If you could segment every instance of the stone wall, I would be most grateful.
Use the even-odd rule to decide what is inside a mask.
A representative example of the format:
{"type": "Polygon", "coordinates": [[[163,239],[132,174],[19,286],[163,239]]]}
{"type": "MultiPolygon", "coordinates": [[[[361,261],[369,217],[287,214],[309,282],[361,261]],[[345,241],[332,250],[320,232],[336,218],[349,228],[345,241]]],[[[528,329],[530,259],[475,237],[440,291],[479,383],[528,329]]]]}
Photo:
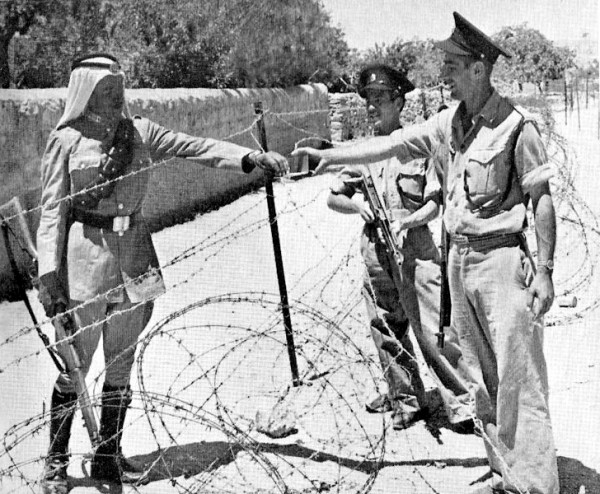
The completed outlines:
{"type": "MultiPolygon", "coordinates": [[[[204,89],[127,89],[127,99],[131,113],[143,115],[171,129],[194,135],[224,139],[255,149],[259,146],[248,130],[255,120],[254,103],[260,100],[263,104],[269,149],[288,156],[296,142],[310,135],[317,135],[324,139],[330,139],[327,90],[324,85],[316,84],[283,89],[246,89],[226,90],[204,89]]],[[[40,204],[40,162],[48,136],[62,115],[67,88],[30,90],[0,90],[0,171],[2,178],[0,185],[0,206],[17,195],[26,211],[40,204]]],[[[143,212],[154,230],[185,220],[200,211],[221,205],[262,183],[262,171],[256,170],[248,175],[206,168],[185,160],[176,159],[158,167],[153,171],[143,212]]],[[[9,272],[4,244],[0,241],[0,301],[6,292],[2,287],[11,281],[6,279],[9,272]]],[[[33,238],[39,219],[39,214],[28,214],[27,219],[33,238]]]]}
{"type": "MultiPolygon", "coordinates": [[[[372,135],[373,131],[372,125],[368,123],[365,100],[356,93],[335,93],[329,95],[331,130],[332,141],[344,141],[372,135]]],[[[436,112],[443,101],[439,90],[428,90],[422,91],[417,89],[406,95],[406,103],[401,115],[401,121],[404,126],[421,122],[427,117],[436,112]]],[[[446,97],[445,102],[450,105],[446,97]]]]}

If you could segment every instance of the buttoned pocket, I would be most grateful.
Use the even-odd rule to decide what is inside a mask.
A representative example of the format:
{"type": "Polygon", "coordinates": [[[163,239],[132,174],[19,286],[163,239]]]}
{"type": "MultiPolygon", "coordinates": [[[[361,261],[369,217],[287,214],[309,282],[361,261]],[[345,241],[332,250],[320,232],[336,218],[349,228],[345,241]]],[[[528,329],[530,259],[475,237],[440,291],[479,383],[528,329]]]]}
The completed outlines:
{"type": "Polygon", "coordinates": [[[502,197],[508,185],[508,178],[511,164],[507,162],[503,147],[500,148],[490,148],[473,150],[469,155],[465,170],[465,188],[471,202],[479,206],[488,205],[493,201],[502,197]]]}
{"type": "Polygon", "coordinates": [[[78,192],[86,188],[97,179],[101,156],[82,156],[72,155],[69,161],[69,170],[71,182],[72,192],[78,192]]]}

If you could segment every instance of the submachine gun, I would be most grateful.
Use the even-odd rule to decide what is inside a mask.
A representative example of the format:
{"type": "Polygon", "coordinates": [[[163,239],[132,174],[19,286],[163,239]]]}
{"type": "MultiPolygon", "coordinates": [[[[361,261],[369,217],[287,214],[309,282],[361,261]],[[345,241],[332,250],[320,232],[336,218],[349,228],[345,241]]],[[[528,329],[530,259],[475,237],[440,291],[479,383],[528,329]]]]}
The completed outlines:
{"type": "Polygon", "coordinates": [[[368,167],[365,167],[362,174],[361,188],[365,199],[368,203],[375,217],[375,225],[380,234],[380,236],[390,260],[391,264],[399,269],[404,259],[403,255],[400,249],[399,240],[402,241],[407,231],[402,231],[398,240],[392,229],[392,221],[375,185],[372,175],[368,167]]]}

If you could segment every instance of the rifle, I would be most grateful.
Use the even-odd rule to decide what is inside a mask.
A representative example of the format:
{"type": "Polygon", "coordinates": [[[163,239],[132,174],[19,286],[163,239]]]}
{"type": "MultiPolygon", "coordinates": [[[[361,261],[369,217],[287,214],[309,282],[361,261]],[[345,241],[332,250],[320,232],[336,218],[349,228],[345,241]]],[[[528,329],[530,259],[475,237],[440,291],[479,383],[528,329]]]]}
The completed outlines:
{"type": "Polygon", "coordinates": [[[85,378],[81,368],[81,361],[75,343],[73,336],[76,332],[76,328],[74,323],[70,314],[66,313],[60,313],[54,318],[53,323],[56,333],[57,347],[61,349],[61,354],[66,366],[67,371],[74,384],[85,426],[93,448],[97,448],[101,442],[97,421],[93,411],[92,403],[85,382],[85,378]]]}
{"type": "MultiPolygon", "coordinates": [[[[387,253],[393,265],[399,267],[403,261],[403,255],[400,249],[399,243],[396,239],[391,225],[392,221],[375,185],[372,175],[368,167],[366,167],[362,175],[362,183],[361,183],[363,194],[369,205],[375,217],[375,225],[379,231],[387,253]]],[[[400,238],[402,241],[406,233],[404,231],[400,238]]]]}
{"type": "MultiPolygon", "coordinates": [[[[21,277],[10,242],[9,233],[11,233],[17,242],[21,245],[21,241],[2,214],[0,214],[1,228],[7,255],[20,299],[25,305],[34,324],[36,330],[57,369],[62,373],[66,371],[74,383],[86,429],[93,447],[96,448],[101,442],[99,431],[81,367],[81,361],[72,337],[76,330],[70,314],[60,314],[52,321],[56,331],[57,348],[63,350],[61,355],[53,349],[48,337],[41,330],[28,298],[25,285],[21,277]]],[[[23,213],[19,200],[15,197],[8,204],[17,211],[17,225],[21,227],[25,245],[21,247],[31,258],[35,262],[37,253],[30,238],[26,223],[20,223],[23,213]]]]}
{"type": "Polygon", "coordinates": [[[447,261],[448,235],[442,221],[441,244],[441,260],[440,264],[441,276],[440,299],[439,316],[439,329],[437,335],[437,341],[439,349],[444,347],[445,329],[450,326],[451,316],[451,302],[447,272],[447,261]]]}

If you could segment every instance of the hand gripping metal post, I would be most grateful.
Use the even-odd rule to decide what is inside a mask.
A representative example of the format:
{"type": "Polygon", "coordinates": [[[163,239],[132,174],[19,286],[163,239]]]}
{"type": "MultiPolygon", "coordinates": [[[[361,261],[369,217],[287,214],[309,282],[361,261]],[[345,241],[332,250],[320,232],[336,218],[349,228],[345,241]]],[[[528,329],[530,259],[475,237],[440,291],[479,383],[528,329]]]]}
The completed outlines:
{"type": "MultiPolygon", "coordinates": [[[[301,384],[298,373],[298,369],[288,299],[281,251],[276,212],[273,188],[273,177],[268,171],[265,175],[265,185],[269,218],[278,281],[288,354],[291,369],[293,386],[295,387],[301,384]]],[[[254,105],[255,114],[258,115],[257,126],[259,134],[260,144],[264,152],[268,152],[268,148],[264,120],[264,116],[262,102],[256,102],[254,105]]]]}

